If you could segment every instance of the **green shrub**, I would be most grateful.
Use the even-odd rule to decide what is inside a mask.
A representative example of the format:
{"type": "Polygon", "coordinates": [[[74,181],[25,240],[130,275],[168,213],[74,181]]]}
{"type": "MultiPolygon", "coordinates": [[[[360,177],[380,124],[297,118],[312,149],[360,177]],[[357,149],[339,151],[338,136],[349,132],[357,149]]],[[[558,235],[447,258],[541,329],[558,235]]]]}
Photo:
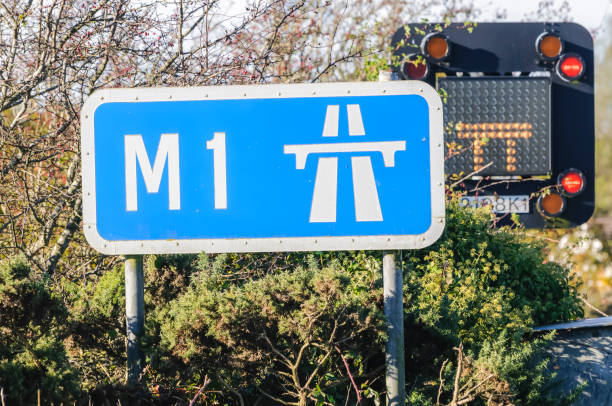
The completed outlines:
{"type": "Polygon", "coordinates": [[[542,246],[532,242],[526,243],[522,232],[505,229],[499,230],[490,228],[490,214],[485,211],[464,210],[458,207],[457,199],[448,203],[447,223],[443,236],[430,248],[423,250],[404,252],[405,294],[407,298],[406,311],[417,320],[437,330],[440,334],[455,337],[466,345],[478,347],[489,338],[498,336],[503,331],[513,331],[518,337],[535,325],[574,319],[583,315],[576,288],[577,281],[571,278],[568,270],[555,263],[547,263],[542,246]]]}
{"type": "Polygon", "coordinates": [[[61,283],[64,295],[64,299],[69,309],[69,316],[66,323],[69,334],[69,351],[74,362],[78,364],[82,379],[81,389],[88,390],[101,386],[122,383],[125,377],[125,365],[126,361],[125,346],[125,300],[124,273],[122,268],[116,268],[95,279],[75,282],[64,279],[61,283]]]}
{"type": "MultiPolygon", "coordinates": [[[[68,357],[79,368],[80,386],[95,402],[139,400],[159,404],[189,402],[207,379],[205,405],[296,403],[302,405],[355,404],[357,389],[365,405],[384,399],[384,331],[381,252],[296,253],[148,256],[145,271],[146,334],[142,341],[147,363],[143,380],[149,393],[129,391],[125,386],[125,299],[123,271],[120,267],[95,278],[72,281],[63,278],[60,283],[63,304],[20,260],[4,263],[0,268],[0,383],[10,400],[33,400],[39,387],[45,401],[65,401],[79,393],[76,369],[69,366],[68,357]]],[[[492,229],[490,214],[483,211],[462,210],[453,199],[447,205],[447,224],[443,236],[431,248],[397,253],[398,265],[404,270],[406,381],[409,402],[420,406],[458,402],[474,404],[566,404],[570,399],[551,395],[552,379],[541,351],[547,340],[527,340],[531,326],[576,318],[582,315],[575,284],[566,268],[546,262],[541,245],[523,241],[522,230],[492,229]]]]}
{"type": "MultiPolygon", "coordinates": [[[[210,388],[224,394],[208,399],[209,404],[236,403],[240,397],[248,404],[258,400],[269,405],[272,398],[304,404],[308,399],[314,404],[342,404],[356,401],[355,391],[349,379],[349,370],[364,397],[375,397],[384,390],[384,331],[380,264],[381,252],[337,252],[306,254],[251,254],[190,257],[188,263],[180,263],[180,257],[156,257],[155,262],[163,266],[150,270],[148,288],[160,305],[153,309],[148,321],[148,351],[155,383],[180,386],[193,395],[206,376],[211,379],[210,388]],[[174,288],[168,288],[168,275],[182,274],[180,269],[187,269],[174,288]],[[167,294],[166,304],[159,298],[167,294]]],[[[469,389],[488,376],[486,382],[467,394],[473,403],[499,399],[528,404],[551,403],[546,392],[551,382],[541,350],[543,342],[524,340],[533,325],[571,319],[582,315],[575,287],[568,270],[554,263],[546,263],[541,245],[524,242],[521,230],[492,229],[490,213],[461,209],[453,199],[448,205],[446,231],[439,241],[427,249],[403,252],[397,256],[404,269],[406,374],[410,400],[416,404],[447,403],[466,392],[455,393],[454,377],[459,371],[461,386],[469,389]]]]}
{"type": "Polygon", "coordinates": [[[309,266],[289,271],[280,271],[237,284],[226,284],[222,274],[216,272],[219,262],[228,260],[228,256],[219,256],[216,265],[212,264],[199,272],[190,287],[160,315],[162,342],[175,356],[181,359],[200,380],[206,374],[213,380],[212,384],[225,391],[229,388],[237,395],[253,399],[262,395],[269,403],[273,397],[288,400],[296,400],[303,404],[309,399],[314,402],[318,400],[346,396],[347,371],[343,359],[349,359],[359,380],[367,385],[368,377],[364,375],[370,358],[382,351],[383,316],[380,312],[382,293],[375,262],[367,261],[349,273],[336,261],[319,270],[313,256],[309,266]]]}
{"type": "Polygon", "coordinates": [[[476,393],[472,403],[478,404],[478,400],[492,404],[502,404],[510,399],[521,404],[551,404],[566,402],[561,398],[549,399],[547,392],[552,383],[552,378],[545,368],[547,363],[542,351],[543,341],[525,341],[524,336],[533,326],[574,319],[583,315],[576,288],[577,282],[571,278],[569,270],[545,260],[543,246],[525,241],[522,230],[497,229],[491,228],[491,214],[484,210],[474,211],[459,208],[456,198],[447,202],[447,223],[443,236],[430,248],[417,251],[403,252],[406,307],[407,335],[420,330],[422,339],[415,341],[407,337],[407,358],[421,367],[417,369],[407,367],[414,382],[421,383],[416,392],[420,396],[427,395],[433,403],[440,396],[441,400],[450,402],[455,391],[452,385],[459,361],[456,356],[457,348],[461,345],[465,367],[459,379],[464,386],[494,374],[476,393]],[[444,387],[439,395],[440,384],[438,376],[445,361],[449,361],[444,387]],[[429,339],[423,339],[425,331],[429,339]],[[426,382],[437,382],[426,386],[426,382]]]}
{"type": "Polygon", "coordinates": [[[49,290],[43,280],[37,279],[32,273],[30,268],[24,260],[19,258],[0,263],[0,385],[4,390],[5,398],[8,404],[34,404],[40,391],[41,399],[46,403],[69,400],[79,393],[77,372],[70,364],[62,341],[65,336],[64,321],[67,315],[66,308],[49,290]]]}

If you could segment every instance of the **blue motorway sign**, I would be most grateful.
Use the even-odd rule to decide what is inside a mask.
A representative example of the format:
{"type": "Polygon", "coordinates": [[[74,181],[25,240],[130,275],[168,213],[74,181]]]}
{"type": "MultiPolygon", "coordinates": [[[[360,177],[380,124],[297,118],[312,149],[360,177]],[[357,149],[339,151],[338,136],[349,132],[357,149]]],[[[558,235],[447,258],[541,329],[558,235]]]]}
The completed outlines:
{"type": "Polygon", "coordinates": [[[93,247],[106,254],[124,254],[199,252],[236,252],[418,248],[434,243],[444,228],[443,161],[441,100],[433,89],[422,82],[399,82],[130,89],[107,89],[93,93],[82,110],[82,152],[85,236],[93,247]]]}

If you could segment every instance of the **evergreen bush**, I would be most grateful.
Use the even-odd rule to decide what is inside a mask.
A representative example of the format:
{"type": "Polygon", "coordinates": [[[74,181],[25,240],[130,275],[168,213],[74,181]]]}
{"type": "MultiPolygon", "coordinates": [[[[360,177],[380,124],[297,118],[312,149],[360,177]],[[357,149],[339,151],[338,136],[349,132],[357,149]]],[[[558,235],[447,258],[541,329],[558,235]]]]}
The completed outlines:
{"type": "Polygon", "coordinates": [[[64,321],[67,315],[67,310],[60,300],[48,289],[45,280],[34,275],[26,261],[19,257],[12,260],[5,260],[0,263],[0,388],[3,388],[4,400],[8,404],[35,404],[39,395],[41,400],[46,404],[53,402],[69,401],[79,394],[78,375],[77,369],[70,364],[63,342],[66,332],[64,321]]]}
{"type": "MultiPolygon", "coordinates": [[[[165,275],[172,269],[179,273],[181,257],[155,257],[153,261],[165,266],[151,269],[148,279],[160,305],[151,311],[148,326],[152,371],[160,371],[156,381],[169,385],[180,382],[188,393],[194,393],[207,376],[210,380],[207,387],[226,394],[207,397],[209,404],[272,402],[297,402],[301,404],[340,404],[356,400],[356,385],[362,398],[376,398],[384,389],[384,318],[382,310],[381,252],[337,252],[333,253],[224,255],[192,257],[184,274],[191,276],[188,284],[183,276],[180,288],[164,290],[172,293],[165,304],[159,298],[165,275]]],[[[525,336],[534,325],[572,319],[582,315],[575,282],[565,267],[546,262],[542,246],[524,242],[522,230],[492,229],[490,212],[461,209],[454,198],[448,203],[446,231],[439,241],[427,249],[403,252],[398,256],[404,271],[407,384],[410,399],[421,404],[449,403],[461,396],[473,403],[517,402],[523,404],[556,404],[563,400],[547,396],[552,379],[542,355],[543,341],[526,340],[525,336]],[[458,372],[462,390],[458,392],[453,383],[458,372]]]]}
{"type": "MultiPolygon", "coordinates": [[[[299,253],[148,256],[145,271],[146,334],[142,341],[147,363],[143,377],[144,393],[125,388],[125,355],[124,274],[121,267],[92,279],[62,280],[52,294],[44,277],[36,277],[22,259],[5,262],[0,266],[0,383],[8,400],[33,400],[40,389],[44,399],[55,403],[85,395],[95,403],[139,401],[154,404],[187,404],[204,385],[198,400],[205,405],[260,404],[339,405],[348,403],[379,404],[384,399],[384,351],[385,333],[380,252],[299,253]]],[[[409,403],[420,405],[451,404],[567,404],[573,397],[552,395],[553,378],[542,350],[549,338],[533,339],[529,334],[532,326],[573,319],[582,315],[575,283],[567,268],[546,261],[543,246],[525,241],[522,230],[492,229],[490,212],[461,209],[453,198],[448,202],[446,230],[440,240],[426,249],[397,253],[398,266],[404,270],[406,385],[409,403]]]]}

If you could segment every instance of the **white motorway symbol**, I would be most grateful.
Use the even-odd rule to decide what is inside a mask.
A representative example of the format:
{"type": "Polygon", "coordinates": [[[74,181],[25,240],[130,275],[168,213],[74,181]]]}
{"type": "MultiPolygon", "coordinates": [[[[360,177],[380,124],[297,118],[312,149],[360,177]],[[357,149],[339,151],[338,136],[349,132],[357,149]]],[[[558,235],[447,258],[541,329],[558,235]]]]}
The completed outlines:
{"type": "MultiPolygon", "coordinates": [[[[395,153],[406,149],[406,141],[382,141],[380,142],[350,142],[315,144],[284,145],[284,154],[295,154],[296,160],[296,170],[304,169],[309,154],[324,153],[351,153],[378,152],[382,154],[385,167],[395,167],[395,153]]],[[[356,222],[383,221],[383,217],[370,156],[351,156],[351,162],[356,222]]],[[[338,157],[319,157],[309,221],[313,223],[336,222],[338,157]]],[[[365,133],[359,104],[348,104],[347,109],[349,132],[349,136],[361,136],[365,133]]],[[[323,137],[338,137],[339,105],[328,105],[324,124],[323,137]]]]}

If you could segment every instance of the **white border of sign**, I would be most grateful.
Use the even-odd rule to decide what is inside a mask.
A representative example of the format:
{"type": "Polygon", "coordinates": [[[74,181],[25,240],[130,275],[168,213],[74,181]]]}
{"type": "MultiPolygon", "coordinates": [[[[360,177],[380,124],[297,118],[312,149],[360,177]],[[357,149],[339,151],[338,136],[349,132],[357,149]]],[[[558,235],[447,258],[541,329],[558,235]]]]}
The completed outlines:
{"type": "Polygon", "coordinates": [[[436,91],[426,83],[419,81],[389,81],[385,82],[370,82],[262,85],[171,88],[139,88],[105,89],[94,92],[87,100],[81,111],[82,137],[81,152],[82,158],[83,218],[84,235],[91,246],[102,253],[112,255],[167,253],[187,253],[322,251],[341,250],[375,250],[416,249],[428,246],[435,242],[443,232],[445,223],[442,101],[436,91]],[[409,95],[421,95],[428,102],[430,122],[431,206],[432,219],[430,229],[419,235],[334,236],[271,238],[201,239],[123,241],[106,241],[98,234],[96,220],[94,127],[94,112],[101,104],[113,102],[136,102],[247,99],[357,96],[409,95]]]}

